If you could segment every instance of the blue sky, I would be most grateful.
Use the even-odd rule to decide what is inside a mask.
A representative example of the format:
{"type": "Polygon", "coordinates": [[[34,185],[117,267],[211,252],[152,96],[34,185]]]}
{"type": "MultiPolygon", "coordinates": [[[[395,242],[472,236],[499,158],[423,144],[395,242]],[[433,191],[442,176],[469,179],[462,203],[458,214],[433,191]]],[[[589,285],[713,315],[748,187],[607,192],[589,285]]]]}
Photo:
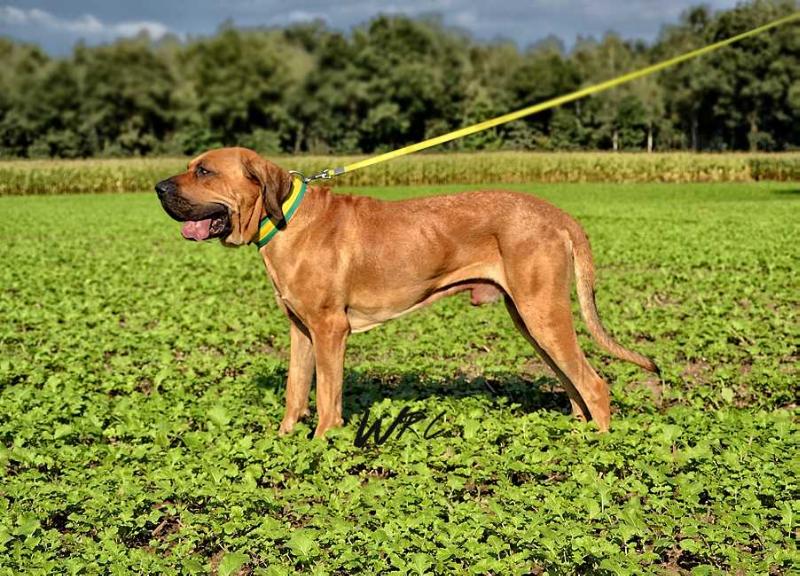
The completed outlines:
{"type": "MultiPolygon", "coordinates": [[[[606,31],[614,31],[628,38],[654,39],[663,24],[675,22],[685,9],[700,2],[692,0],[393,0],[382,2],[371,0],[297,0],[293,2],[274,0],[196,0],[191,2],[174,0],[13,0],[5,4],[0,0],[0,35],[37,43],[52,53],[65,54],[80,38],[90,44],[106,42],[118,37],[133,35],[144,28],[155,38],[171,32],[181,37],[211,34],[227,19],[241,26],[277,26],[321,17],[333,28],[347,30],[380,13],[401,13],[411,15],[440,14],[446,23],[463,28],[482,39],[508,38],[524,47],[550,35],[561,37],[569,47],[579,35],[601,37],[606,31]]],[[[702,2],[713,9],[733,8],[737,0],[707,0],[702,2]]]]}

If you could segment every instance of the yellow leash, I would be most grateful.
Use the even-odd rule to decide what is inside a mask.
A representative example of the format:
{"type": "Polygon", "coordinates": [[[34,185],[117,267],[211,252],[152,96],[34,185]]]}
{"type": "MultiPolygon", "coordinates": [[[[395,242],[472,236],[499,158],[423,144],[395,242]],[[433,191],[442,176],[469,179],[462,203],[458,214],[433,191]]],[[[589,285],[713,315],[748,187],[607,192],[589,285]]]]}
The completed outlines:
{"type": "Polygon", "coordinates": [[[682,62],[695,58],[768,30],[800,19],[800,11],[745,32],[706,46],[606,81],[538,104],[435,137],[386,153],[362,160],[340,167],[326,169],[315,175],[304,179],[307,182],[319,179],[327,179],[413,153],[485,130],[506,123],[594,94],[598,93],[659,71],[682,62]]]}

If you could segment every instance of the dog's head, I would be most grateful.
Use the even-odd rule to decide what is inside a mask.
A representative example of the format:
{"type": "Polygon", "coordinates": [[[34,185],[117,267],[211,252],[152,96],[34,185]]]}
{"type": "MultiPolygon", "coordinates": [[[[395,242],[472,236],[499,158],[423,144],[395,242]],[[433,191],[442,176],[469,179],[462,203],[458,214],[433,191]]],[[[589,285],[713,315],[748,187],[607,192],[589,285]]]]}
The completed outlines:
{"type": "Polygon", "coordinates": [[[183,222],[182,235],[187,239],[199,241],[218,237],[225,245],[237,246],[254,241],[257,234],[259,221],[265,212],[279,226],[283,226],[284,218],[281,205],[291,191],[292,179],[289,173],[246,148],[221,148],[206,152],[192,160],[188,165],[187,171],[157,183],[155,188],[164,210],[175,220],[183,222]]]}

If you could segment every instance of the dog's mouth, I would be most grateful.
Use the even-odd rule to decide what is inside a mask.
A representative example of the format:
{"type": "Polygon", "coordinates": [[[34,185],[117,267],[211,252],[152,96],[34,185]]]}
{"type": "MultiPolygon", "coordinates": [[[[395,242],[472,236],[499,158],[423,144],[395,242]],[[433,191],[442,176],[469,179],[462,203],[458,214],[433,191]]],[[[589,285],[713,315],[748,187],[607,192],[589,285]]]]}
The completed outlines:
{"type": "Polygon", "coordinates": [[[229,207],[219,202],[212,202],[201,204],[196,204],[188,200],[179,194],[173,193],[160,194],[160,199],[162,206],[168,215],[175,220],[183,223],[181,232],[184,238],[196,241],[201,241],[219,237],[226,237],[231,233],[232,227],[229,207]]]}
{"type": "Polygon", "coordinates": [[[181,232],[185,239],[196,241],[201,241],[219,237],[226,236],[230,233],[231,226],[230,217],[227,208],[220,206],[220,209],[206,218],[198,220],[189,220],[185,221],[182,227],[181,232]]]}

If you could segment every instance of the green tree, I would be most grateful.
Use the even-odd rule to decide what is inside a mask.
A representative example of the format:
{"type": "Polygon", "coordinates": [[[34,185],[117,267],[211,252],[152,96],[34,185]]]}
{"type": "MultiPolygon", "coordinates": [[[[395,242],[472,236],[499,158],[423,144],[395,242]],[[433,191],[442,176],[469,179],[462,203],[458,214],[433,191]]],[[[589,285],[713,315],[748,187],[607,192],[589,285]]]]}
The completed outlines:
{"type": "MultiPolygon", "coordinates": [[[[689,9],[652,44],[608,34],[599,40],[582,39],[568,52],[557,38],[548,38],[524,51],[510,42],[479,42],[433,18],[414,19],[402,16],[378,16],[346,34],[328,28],[322,21],[269,29],[238,29],[227,23],[214,36],[183,40],[173,36],[154,42],[145,35],[93,48],[80,43],[69,57],[51,58],[34,46],[0,38],[0,155],[60,157],[170,153],[193,154],[210,147],[241,144],[267,152],[375,152],[411,143],[564,94],[724,38],[800,9],[798,0],[757,0],[717,13],[701,6],[689,9]]],[[[800,147],[800,36],[795,25],[776,29],[660,73],[562,107],[447,144],[443,149],[609,149],[780,150],[800,147]]]]}
{"type": "Polygon", "coordinates": [[[91,49],[81,45],[75,50],[74,61],[82,76],[81,111],[83,122],[81,129],[85,138],[94,143],[96,153],[113,155],[128,154],[146,154],[158,149],[160,142],[171,130],[171,98],[174,81],[168,68],[153,49],[146,36],[134,39],[118,41],[110,45],[91,49]]]}
{"type": "MultiPolygon", "coordinates": [[[[574,63],[564,55],[562,45],[552,42],[546,42],[526,53],[506,85],[506,90],[510,93],[511,110],[532,105],[572,91],[580,86],[580,74],[574,63]]],[[[550,137],[550,125],[554,112],[551,110],[514,123],[508,127],[505,137],[510,147],[527,148],[533,147],[551,148],[550,137]]]]}
{"type": "MultiPolygon", "coordinates": [[[[710,65],[718,68],[721,79],[714,112],[724,125],[725,133],[721,136],[731,148],[756,150],[761,149],[769,150],[786,148],[788,136],[796,125],[797,108],[792,106],[790,94],[794,85],[800,80],[800,36],[795,25],[747,39],[730,48],[727,54],[715,54],[710,59],[710,65]]],[[[714,38],[719,39],[743,32],[751,28],[794,12],[797,6],[794,2],[770,2],[759,0],[749,5],[741,5],[734,9],[720,14],[716,22],[714,38]]]]}
{"type": "Polygon", "coordinates": [[[27,156],[28,148],[36,138],[41,128],[31,116],[26,108],[30,102],[36,98],[37,77],[40,69],[48,64],[49,58],[37,47],[0,38],[0,155],[17,156],[27,156]]]}
{"type": "Polygon", "coordinates": [[[309,71],[305,63],[297,67],[302,55],[295,46],[287,45],[280,31],[268,30],[241,31],[226,25],[216,36],[191,43],[183,56],[182,65],[186,87],[184,98],[194,106],[197,115],[185,118],[179,128],[182,132],[201,136],[200,143],[205,147],[210,142],[226,145],[238,144],[244,136],[264,142],[290,142],[291,136],[287,97],[309,71]]]}

